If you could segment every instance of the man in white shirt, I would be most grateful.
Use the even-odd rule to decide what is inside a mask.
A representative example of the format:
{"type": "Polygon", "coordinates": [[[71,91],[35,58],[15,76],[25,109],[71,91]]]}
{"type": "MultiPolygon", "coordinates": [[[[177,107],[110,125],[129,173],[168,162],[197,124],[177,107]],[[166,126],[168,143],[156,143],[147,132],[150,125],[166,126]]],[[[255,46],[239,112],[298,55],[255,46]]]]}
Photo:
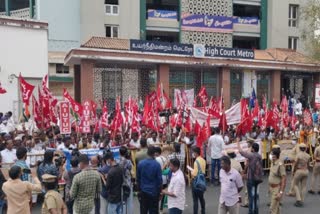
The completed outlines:
{"type": "Polygon", "coordinates": [[[300,101],[301,100],[297,100],[297,102],[294,108],[295,108],[295,114],[300,116],[301,114],[302,116],[302,105],[300,101]]]}
{"type": "Polygon", "coordinates": [[[232,214],[238,214],[239,212],[239,208],[238,204],[239,198],[239,194],[242,189],[244,185],[243,184],[242,177],[239,172],[235,169],[231,167],[231,162],[229,157],[225,156],[221,157],[221,162],[222,168],[220,172],[221,190],[219,202],[219,206],[218,213],[221,214],[227,213],[232,214]]]}
{"type": "Polygon", "coordinates": [[[185,145],[190,145],[191,143],[189,138],[188,138],[183,130],[182,129],[178,138],[178,142],[179,142],[181,146],[180,147],[180,152],[183,157],[185,157],[185,145]]]}
{"type": "Polygon", "coordinates": [[[147,141],[147,145],[149,146],[153,145],[151,146],[160,146],[156,144],[159,144],[159,141],[157,137],[157,132],[153,131],[151,135],[151,138],[148,138],[147,141]]]}
{"type": "Polygon", "coordinates": [[[6,149],[5,149],[2,151],[1,152],[2,162],[1,160],[2,164],[2,168],[3,166],[3,164],[8,165],[9,168],[9,164],[15,163],[15,162],[17,159],[16,155],[16,151],[17,150],[13,149],[13,141],[11,140],[7,140],[6,143],[6,149]]]}
{"type": "Polygon", "coordinates": [[[132,133],[131,138],[132,138],[130,142],[129,143],[129,147],[135,149],[139,149],[141,147],[139,138],[139,134],[137,132],[133,132],[135,133],[132,133]]]}
{"type": "Polygon", "coordinates": [[[163,194],[168,196],[168,206],[169,214],[180,214],[183,212],[185,205],[185,188],[186,184],[185,183],[185,179],[183,173],[180,169],[180,164],[179,160],[175,158],[170,160],[170,170],[172,171],[172,175],[168,190],[163,190],[162,193],[163,194]]]}
{"type": "Polygon", "coordinates": [[[208,141],[208,149],[210,150],[211,154],[211,182],[219,185],[219,174],[221,167],[220,159],[222,156],[222,152],[224,144],[224,141],[220,133],[220,130],[217,126],[214,131],[214,135],[210,136],[209,140],[208,141]],[[215,171],[217,166],[218,177],[217,182],[218,183],[215,183],[215,171]]]}

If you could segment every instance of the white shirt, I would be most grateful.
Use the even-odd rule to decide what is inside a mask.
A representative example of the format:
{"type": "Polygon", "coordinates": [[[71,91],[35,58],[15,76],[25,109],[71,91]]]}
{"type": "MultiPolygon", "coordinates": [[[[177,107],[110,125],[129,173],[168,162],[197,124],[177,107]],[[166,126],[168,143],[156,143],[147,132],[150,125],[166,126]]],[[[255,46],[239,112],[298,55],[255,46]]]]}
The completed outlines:
{"type": "Polygon", "coordinates": [[[62,150],[66,149],[65,144],[63,142],[61,143],[57,146],[57,150],[62,150]]]}
{"type": "Polygon", "coordinates": [[[177,208],[181,210],[184,210],[185,204],[185,188],[186,184],[185,183],[185,179],[183,174],[181,170],[179,168],[179,170],[172,174],[171,180],[168,188],[168,192],[172,193],[177,197],[174,197],[168,196],[168,209],[173,208],[177,208]]]}
{"type": "Polygon", "coordinates": [[[2,152],[1,150],[2,163],[6,164],[11,163],[15,163],[15,162],[17,159],[16,155],[16,151],[17,150],[13,149],[11,151],[6,148],[6,150],[5,148],[2,152]]]}
{"type": "MultiPolygon", "coordinates": [[[[160,164],[161,168],[162,170],[164,166],[167,161],[167,159],[163,156],[158,156],[157,158],[156,156],[156,161],[160,164]]],[[[162,182],[163,184],[167,184],[167,176],[163,175],[162,176],[162,182]]]]}
{"type": "MultiPolygon", "coordinates": [[[[155,144],[159,144],[159,142],[158,137],[155,142],[153,139],[154,138],[148,138],[147,141],[147,145],[149,146],[155,144]]],[[[158,145],[153,145],[156,146],[160,146],[158,145]]]]}
{"type": "Polygon", "coordinates": [[[236,169],[233,168],[232,167],[228,173],[225,170],[221,169],[219,175],[220,175],[221,189],[220,198],[219,200],[220,204],[224,204],[223,203],[227,206],[233,206],[238,202],[239,198],[238,188],[239,188],[243,187],[243,183],[242,178],[240,174],[236,169]]]}
{"type": "Polygon", "coordinates": [[[140,140],[139,139],[135,142],[132,138],[129,144],[130,146],[138,149],[141,147],[140,144],[140,140]]]}
{"type": "Polygon", "coordinates": [[[211,152],[211,158],[214,159],[220,159],[222,157],[222,153],[224,142],[224,141],[221,135],[219,135],[215,134],[210,137],[208,143],[209,143],[209,147],[211,152]]]}
{"type": "Polygon", "coordinates": [[[190,139],[189,138],[185,136],[183,139],[183,140],[185,143],[181,143],[180,150],[180,154],[185,157],[185,144],[187,145],[191,144],[190,139]]]}
{"type": "Polygon", "coordinates": [[[295,106],[296,113],[297,115],[301,115],[302,113],[302,106],[301,101],[299,104],[298,102],[295,106]]]}

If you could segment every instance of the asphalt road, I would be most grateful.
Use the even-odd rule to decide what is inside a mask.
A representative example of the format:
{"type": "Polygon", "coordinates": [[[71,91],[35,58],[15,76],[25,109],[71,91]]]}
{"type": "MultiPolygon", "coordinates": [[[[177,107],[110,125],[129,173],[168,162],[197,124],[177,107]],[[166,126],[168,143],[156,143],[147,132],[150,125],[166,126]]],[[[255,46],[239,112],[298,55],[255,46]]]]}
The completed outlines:
{"type": "MultiPolygon", "coordinates": [[[[300,208],[294,207],[295,198],[289,197],[284,196],[283,199],[281,211],[282,214],[299,214],[303,213],[308,214],[320,214],[320,195],[311,195],[306,192],[306,195],[304,207],[300,208]]],[[[220,190],[220,188],[212,185],[207,188],[205,195],[206,205],[206,213],[211,214],[217,214],[220,190]]],[[[259,214],[269,214],[269,208],[267,204],[269,200],[267,186],[267,176],[264,181],[260,186],[260,199],[259,214]]],[[[192,197],[191,193],[190,188],[187,187],[186,192],[186,204],[185,209],[183,213],[186,214],[193,214],[193,206],[192,197]]],[[[135,196],[134,200],[135,210],[135,214],[139,214],[139,204],[137,199],[135,196]]],[[[42,213],[40,211],[41,207],[39,204],[33,211],[32,213],[38,214],[42,213]]],[[[244,214],[248,213],[248,209],[240,207],[240,214],[244,214]]],[[[288,191],[290,184],[291,179],[289,175],[286,188],[288,191]]],[[[308,179],[308,187],[311,180],[311,174],[308,179]]],[[[167,213],[165,209],[163,213],[167,213]]]]}

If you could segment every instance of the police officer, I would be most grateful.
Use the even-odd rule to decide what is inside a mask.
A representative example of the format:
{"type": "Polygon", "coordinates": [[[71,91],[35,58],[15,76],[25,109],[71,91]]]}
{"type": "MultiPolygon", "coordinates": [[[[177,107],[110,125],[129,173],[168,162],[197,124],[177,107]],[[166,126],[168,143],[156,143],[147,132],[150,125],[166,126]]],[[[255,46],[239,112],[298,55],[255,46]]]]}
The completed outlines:
{"type": "Polygon", "coordinates": [[[298,139],[294,134],[292,138],[292,143],[296,145],[292,148],[292,149],[290,153],[289,158],[291,161],[292,165],[291,169],[292,173],[290,186],[289,192],[286,195],[290,197],[294,197],[295,195],[294,184],[293,180],[294,181],[293,177],[294,175],[294,169],[295,161],[297,154],[300,150],[299,148],[299,144],[297,144],[297,141],[298,139]]]}
{"type": "Polygon", "coordinates": [[[272,157],[272,161],[270,169],[269,178],[268,180],[269,184],[269,189],[271,198],[270,211],[271,214],[280,214],[280,202],[285,188],[286,182],[286,174],[285,167],[283,163],[280,159],[280,155],[281,151],[279,146],[274,146],[272,149],[271,153],[272,157]]]}
{"type": "Polygon", "coordinates": [[[241,165],[236,159],[235,161],[236,155],[236,154],[234,150],[232,149],[228,150],[227,151],[227,155],[229,156],[231,163],[231,168],[232,168],[236,169],[242,176],[242,172],[243,170],[241,165]]]}
{"type": "MultiPolygon", "coordinates": [[[[318,181],[318,185],[316,185],[317,181],[318,178],[319,180],[320,172],[320,145],[318,146],[317,146],[314,152],[314,163],[312,176],[311,183],[311,188],[308,192],[311,194],[315,194],[316,187],[317,188],[319,188],[320,184],[320,181],[318,181]]],[[[318,193],[319,195],[320,193],[320,189],[318,189],[318,193]]]]}
{"type": "Polygon", "coordinates": [[[55,190],[57,186],[57,177],[49,174],[44,174],[42,177],[42,181],[46,191],[42,208],[42,214],[51,214],[56,213],[67,214],[67,208],[65,204],[61,195],[55,190]]]}
{"type": "Polygon", "coordinates": [[[293,177],[294,188],[296,196],[296,201],[294,205],[297,207],[302,207],[303,205],[304,199],[304,195],[306,191],[306,187],[308,175],[308,167],[310,159],[310,155],[305,152],[306,150],[306,145],[302,142],[299,146],[300,151],[298,152],[295,160],[294,169],[294,179],[293,177]]]}

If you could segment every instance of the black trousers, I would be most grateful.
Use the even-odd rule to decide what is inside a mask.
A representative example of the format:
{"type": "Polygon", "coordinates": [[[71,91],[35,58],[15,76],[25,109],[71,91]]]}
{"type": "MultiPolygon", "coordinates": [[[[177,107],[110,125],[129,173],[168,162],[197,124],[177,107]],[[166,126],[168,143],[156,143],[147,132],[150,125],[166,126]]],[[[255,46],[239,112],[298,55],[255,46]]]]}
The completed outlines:
{"type": "Polygon", "coordinates": [[[159,196],[153,196],[149,194],[142,192],[140,194],[140,213],[143,214],[159,214],[159,196]]]}
{"type": "Polygon", "coordinates": [[[204,192],[200,192],[195,190],[193,186],[193,183],[192,185],[192,189],[193,205],[193,211],[194,209],[193,213],[196,214],[198,214],[198,201],[200,201],[201,209],[201,214],[205,214],[205,205],[204,192]]]}

